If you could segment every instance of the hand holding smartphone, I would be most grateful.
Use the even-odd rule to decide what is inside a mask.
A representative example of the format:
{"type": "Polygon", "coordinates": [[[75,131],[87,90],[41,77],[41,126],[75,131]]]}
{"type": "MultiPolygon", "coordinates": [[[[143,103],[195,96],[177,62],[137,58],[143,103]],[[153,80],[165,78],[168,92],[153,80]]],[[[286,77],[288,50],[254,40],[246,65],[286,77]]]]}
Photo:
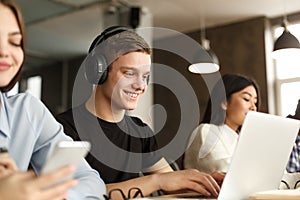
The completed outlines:
{"type": "MultiPolygon", "coordinates": [[[[41,171],[41,174],[45,174],[51,172],[60,168],[67,165],[71,165],[75,167],[79,167],[78,166],[84,159],[84,158],[90,150],[91,146],[89,142],[85,141],[62,141],[57,144],[54,149],[50,156],[48,158],[45,165],[44,166],[41,171]]],[[[72,175],[68,175],[70,176],[64,178],[63,180],[59,180],[59,182],[69,179],[73,176],[72,175]]]]}

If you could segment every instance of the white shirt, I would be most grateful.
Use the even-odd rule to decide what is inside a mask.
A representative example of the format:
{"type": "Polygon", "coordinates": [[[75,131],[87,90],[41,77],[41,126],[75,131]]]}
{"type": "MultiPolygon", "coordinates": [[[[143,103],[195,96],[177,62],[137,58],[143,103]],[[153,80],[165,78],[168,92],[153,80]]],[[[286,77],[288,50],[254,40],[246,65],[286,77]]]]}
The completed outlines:
{"type": "Polygon", "coordinates": [[[201,124],[194,130],[190,138],[189,144],[184,157],[184,168],[194,168],[199,170],[203,172],[210,173],[217,171],[227,172],[230,164],[231,159],[237,143],[238,139],[238,135],[236,132],[226,125],[219,125],[219,126],[212,124],[201,124]]]}

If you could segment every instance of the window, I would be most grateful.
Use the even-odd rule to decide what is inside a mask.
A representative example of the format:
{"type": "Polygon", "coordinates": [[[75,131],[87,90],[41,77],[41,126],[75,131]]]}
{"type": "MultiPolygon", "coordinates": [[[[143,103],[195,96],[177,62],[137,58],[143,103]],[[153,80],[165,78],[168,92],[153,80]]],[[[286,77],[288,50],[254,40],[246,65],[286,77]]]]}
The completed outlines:
{"type": "Polygon", "coordinates": [[[20,83],[20,87],[19,88],[20,92],[27,92],[39,99],[41,99],[42,83],[42,77],[40,76],[31,76],[33,77],[24,78],[26,79],[21,79],[20,83]]]}
{"type": "Polygon", "coordinates": [[[9,96],[14,95],[20,92],[27,92],[39,99],[41,99],[42,81],[42,77],[40,76],[33,76],[25,79],[21,79],[21,81],[16,83],[16,85],[6,94],[9,96]]]}
{"type": "Polygon", "coordinates": [[[41,92],[42,80],[41,76],[33,76],[35,77],[31,77],[27,79],[27,88],[26,92],[30,93],[31,94],[36,97],[36,98],[41,99],[41,92]]]}
{"type": "MultiPolygon", "coordinates": [[[[274,61],[275,63],[275,72],[276,96],[277,108],[278,114],[282,116],[286,116],[289,114],[294,114],[297,104],[299,98],[300,100],[300,54],[299,57],[290,57],[289,60],[278,60],[274,61]]],[[[300,23],[288,26],[288,30],[300,41],[300,23]]],[[[281,35],[283,31],[282,27],[274,29],[275,38],[277,38],[281,35]]]]}

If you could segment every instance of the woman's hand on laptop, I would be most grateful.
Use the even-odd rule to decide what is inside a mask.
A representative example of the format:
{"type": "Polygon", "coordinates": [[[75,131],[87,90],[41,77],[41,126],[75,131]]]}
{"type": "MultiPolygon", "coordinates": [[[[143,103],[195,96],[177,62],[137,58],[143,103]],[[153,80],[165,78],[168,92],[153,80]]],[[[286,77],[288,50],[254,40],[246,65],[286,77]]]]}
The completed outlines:
{"type": "MultiPolygon", "coordinates": [[[[174,192],[179,191],[190,190],[201,193],[205,196],[218,196],[220,189],[220,187],[214,178],[210,175],[199,171],[195,169],[185,169],[187,170],[182,170],[171,172],[156,174],[160,176],[159,181],[160,189],[167,192],[174,192]]],[[[219,175],[215,177],[219,177],[219,175]]]]}

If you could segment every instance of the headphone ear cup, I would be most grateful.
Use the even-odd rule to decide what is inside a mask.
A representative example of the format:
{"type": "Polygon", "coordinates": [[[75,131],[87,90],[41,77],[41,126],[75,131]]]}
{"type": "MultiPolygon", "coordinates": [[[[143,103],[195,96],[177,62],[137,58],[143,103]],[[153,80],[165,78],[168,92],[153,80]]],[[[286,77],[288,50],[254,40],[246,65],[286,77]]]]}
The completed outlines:
{"type": "Polygon", "coordinates": [[[109,28],[108,28],[95,38],[90,47],[88,51],[89,53],[85,61],[85,75],[87,80],[92,84],[103,84],[106,80],[108,76],[108,67],[107,62],[105,56],[98,52],[97,53],[95,52],[97,48],[96,47],[108,38],[113,36],[124,31],[134,31],[126,27],[120,26],[114,26],[109,28]]]}
{"type": "Polygon", "coordinates": [[[100,54],[96,55],[94,51],[94,49],[87,57],[85,61],[85,75],[87,80],[92,84],[103,84],[107,78],[107,64],[106,60],[104,56],[100,54]]]}
{"type": "Polygon", "coordinates": [[[150,77],[151,76],[147,76],[146,80],[146,84],[149,85],[150,77]]]}
{"type": "Polygon", "coordinates": [[[98,82],[98,85],[103,84],[106,80],[108,76],[108,68],[106,68],[105,71],[104,70],[98,82]]]}

